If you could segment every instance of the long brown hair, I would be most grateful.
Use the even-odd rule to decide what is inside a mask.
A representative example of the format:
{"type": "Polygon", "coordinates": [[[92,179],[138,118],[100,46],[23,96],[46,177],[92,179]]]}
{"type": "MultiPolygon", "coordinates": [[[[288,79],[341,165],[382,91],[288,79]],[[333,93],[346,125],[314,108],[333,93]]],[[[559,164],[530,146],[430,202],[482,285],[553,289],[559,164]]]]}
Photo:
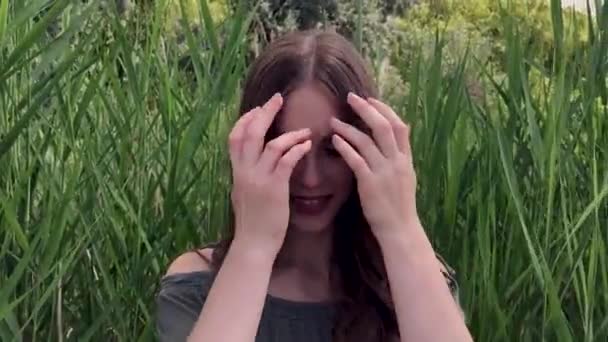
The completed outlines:
{"type": "MultiPolygon", "coordinates": [[[[346,102],[347,94],[352,91],[362,97],[377,96],[377,87],[363,58],[349,41],[337,33],[330,31],[307,30],[289,33],[273,41],[253,63],[246,79],[239,112],[240,116],[257,106],[262,106],[274,93],[279,92],[285,97],[297,87],[307,82],[320,82],[334,95],[346,120],[369,133],[369,128],[364,125],[346,102]]],[[[334,342],[359,342],[386,341],[389,337],[398,335],[396,316],[390,294],[387,277],[379,247],[362,212],[355,183],[352,193],[336,216],[332,253],[332,263],[335,267],[332,279],[340,279],[342,297],[338,299],[333,332],[334,342]]],[[[226,237],[213,250],[212,268],[218,270],[232,241],[234,234],[234,213],[232,212],[226,237]]],[[[273,124],[265,138],[266,142],[276,136],[276,129],[273,124]]]]}

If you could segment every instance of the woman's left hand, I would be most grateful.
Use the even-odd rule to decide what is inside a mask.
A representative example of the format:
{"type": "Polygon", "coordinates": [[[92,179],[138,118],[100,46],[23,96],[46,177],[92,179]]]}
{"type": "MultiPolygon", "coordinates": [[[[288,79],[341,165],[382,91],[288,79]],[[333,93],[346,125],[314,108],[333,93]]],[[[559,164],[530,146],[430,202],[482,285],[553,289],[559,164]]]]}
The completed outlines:
{"type": "Polygon", "coordinates": [[[348,102],[354,110],[372,130],[373,138],[351,125],[333,117],[331,124],[336,133],[332,138],[334,146],[353,171],[357,180],[362,209],[376,238],[399,235],[411,224],[419,223],[416,205],[416,178],[409,139],[410,129],[389,106],[375,99],[366,100],[350,92],[348,102]]]}

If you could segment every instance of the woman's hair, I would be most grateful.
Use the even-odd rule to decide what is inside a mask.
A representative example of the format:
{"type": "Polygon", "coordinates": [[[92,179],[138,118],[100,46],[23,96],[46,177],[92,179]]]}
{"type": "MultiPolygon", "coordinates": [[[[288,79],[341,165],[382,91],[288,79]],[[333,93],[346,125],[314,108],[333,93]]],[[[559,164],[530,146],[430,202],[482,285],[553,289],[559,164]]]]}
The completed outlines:
{"type": "MultiPolygon", "coordinates": [[[[334,95],[344,119],[368,133],[369,129],[358,118],[346,101],[348,92],[353,92],[364,98],[377,96],[377,87],[363,58],[349,41],[337,33],[329,31],[308,30],[289,33],[273,41],[254,62],[245,81],[239,113],[243,115],[257,106],[261,106],[274,94],[279,92],[285,97],[296,88],[310,82],[324,86],[334,95]]],[[[332,253],[332,262],[338,274],[331,273],[332,280],[339,279],[341,298],[338,298],[332,339],[337,342],[360,342],[383,341],[398,334],[396,317],[389,289],[387,276],[379,247],[361,210],[356,184],[353,185],[351,194],[336,216],[332,253]]],[[[218,270],[221,265],[234,236],[234,213],[231,212],[227,235],[213,250],[212,268],[218,270]]],[[[277,135],[275,120],[264,140],[268,141],[277,135]]]]}

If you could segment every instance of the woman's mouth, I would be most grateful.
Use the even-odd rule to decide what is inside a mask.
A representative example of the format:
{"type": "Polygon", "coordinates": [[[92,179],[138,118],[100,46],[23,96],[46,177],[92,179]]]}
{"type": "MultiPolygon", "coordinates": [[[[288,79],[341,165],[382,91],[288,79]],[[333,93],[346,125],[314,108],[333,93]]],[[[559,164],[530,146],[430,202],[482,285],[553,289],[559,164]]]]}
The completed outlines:
{"type": "Polygon", "coordinates": [[[318,215],[322,213],[327,207],[333,195],[326,195],[324,196],[291,196],[291,200],[294,210],[299,213],[307,215],[318,215]]]}

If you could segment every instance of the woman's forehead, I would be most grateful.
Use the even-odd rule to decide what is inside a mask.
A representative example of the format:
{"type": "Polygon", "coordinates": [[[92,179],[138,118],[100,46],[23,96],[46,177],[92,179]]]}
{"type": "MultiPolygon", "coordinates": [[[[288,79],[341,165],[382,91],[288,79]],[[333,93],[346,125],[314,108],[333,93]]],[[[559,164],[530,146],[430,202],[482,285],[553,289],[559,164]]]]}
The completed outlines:
{"type": "Polygon", "coordinates": [[[287,96],[280,115],[277,119],[278,129],[283,132],[296,130],[305,128],[309,128],[314,132],[321,133],[330,130],[330,119],[333,117],[343,118],[339,104],[339,101],[328,91],[323,87],[311,85],[307,85],[296,89],[287,96]]]}

